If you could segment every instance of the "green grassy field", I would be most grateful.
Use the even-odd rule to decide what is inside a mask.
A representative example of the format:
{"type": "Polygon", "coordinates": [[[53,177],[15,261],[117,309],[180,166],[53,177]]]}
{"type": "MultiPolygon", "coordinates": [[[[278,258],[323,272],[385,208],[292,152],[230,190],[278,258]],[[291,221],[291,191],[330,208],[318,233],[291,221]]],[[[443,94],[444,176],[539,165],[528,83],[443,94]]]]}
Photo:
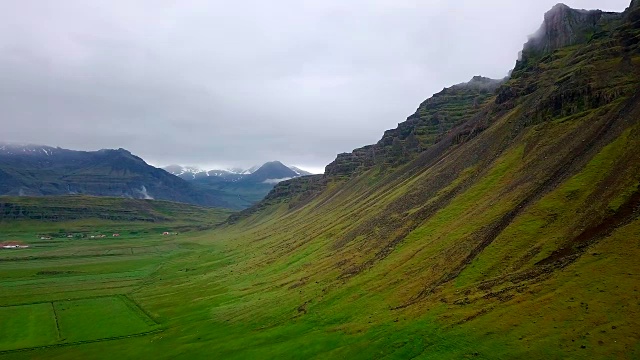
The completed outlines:
{"type": "MultiPolygon", "coordinates": [[[[443,359],[478,358],[490,359],[530,357],[560,358],[559,353],[576,358],[630,358],[640,353],[634,333],[637,328],[637,283],[639,247],[621,251],[619,242],[640,237],[640,221],[634,221],[591,250],[599,256],[589,255],[544,282],[529,284],[513,298],[478,298],[474,289],[470,303],[456,303],[466,282],[442,290],[436,298],[406,309],[392,309],[413,291],[413,281],[400,281],[397,260],[386,260],[378,267],[348,282],[318,272],[329,260],[323,255],[329,243],[305,244],[289,255],[272,257],[280,237],[270,221],[238,233],[236,228],[200,231],[173,238],[154,235],[127,240],[105,240],[80,246],[77,240],[59,241],[31,257],[30,249],[6,251],[0,265],[2,332],[0,347],[0,358],[14,359],[99,358],[307,358],[402,359],[406,358],[443,359]],[[597,268],[609,267],[619,264],[619,272],[598,273],[597,268]],[[257,233],[271,239],[255,241],[257,233]],[[620,305],[626,312],[609,312],[620,305]]],[[[401,258],[410,250],[408,246],[397,254],[401,258]]]]}
{"type": "Polygon", "coordinates": [[[58,301],[0,307],[0,314],[3,321],[3,328],[1,336],[0,351],[13,351],[62,345],[83,343],[96,340],[105,341],[125,336],[147,334],[159,329],[158,325],[141,310],[134,302],[123,296],[106,296],[102,297],[58,301]]]}
{"type": "Polygon", "coordinates": [[[335,176],[299,178],[277,185],[261,206],[234,215],[226,222],[227,212],[153,202],[135,203],[136,212],[119,200],[82,199],[93,204],[89,216],[82,216],[84,205],[71,198],[61,211],[55,199],[9,199],[0,226],[0,241],[18,241],[31,247],[0,252],[0,359],[513,359],[640,359],[640,94],[637,87],[640,76],[640,9],[637,2],[626,26],[585,44],[560,49],[534,63],[520,63],[499,92],[478,102],[466,97],[453,105],[468,122],[439,135],[432,147],[393,163],[368,159],[366,153],[343,157],[347,164],[334,164],[335,176]],[[90,238],[117,232],[121,237],[90,238]]]}
{"type": "Polygon", "coordinates": [[[54,313],[52,303],[36,303],[38,304],[21,305],[0,307],[0,319],[2,319],[2,326],[0,329],[0,351],[55,344],[58,339],[58,332],[54,313]]]}
{"type": "Polygon", "coordinates": [[[30,226],[20,222],[15,226],[3,225],[12,229],[11,238],[20,240],[31,247],[24,249],[0,250],[0,317],[2,324],[0,336],[0,354],[21,349],[66,346],[94,341],[103,341],[162,330],[161,326],[133,300],[125,294],[133,294],[146,284],[165,262],[181,254],[190,252],[193,244],[181,241],[182,235],[163,235],[155,225],[131,223],[111,223],[104,221],[80,221],[34,224],[30,226]],[[99,239],[67,238],[32,241],[42,232],[54,227],[78,233],[89,227],[93,229],[111,227],[124,229],[120,237],[99,239]]]}
{"type": "Polygon", "coordinates": [[[142,312],[136,305],[129,300],[125,300],[120,296],[109,296],[95,298],[72,300],[53,302],[60,329],[60,337],[62,341],[71,342],[109,338],[146,332],[153,330],[155,323],[142,312]]]}
{"type": "Polygon", "coordinates": [[[41,212],[49,212],[49,206],[64,207],[65,214],[72,215],[70,220],[3,219],[0,223],[0,242],[14,241],[29,246],[26,249],[0,249],[0,354],[23,353],[25,349],[65,347],[91,342],[108,341],[162,331],[162,327],[130,296],[148,284],[165,264],[182,255],[192,252],[195,245],[187,239],[224,220],[229,212],[163,202],[149,202],[137,201],[132,204],[151,210],[148,214],[163,214],[161,219],[152,221],[146,219],[127,220],[126,199],[108,199],[85,197],[67,198],[3,198],[34,210],[42,203],[41,212]],[[94,215],[100,207],[108,208],[113,219],[87,217],[82,211],[89,209],[94,215]]]}

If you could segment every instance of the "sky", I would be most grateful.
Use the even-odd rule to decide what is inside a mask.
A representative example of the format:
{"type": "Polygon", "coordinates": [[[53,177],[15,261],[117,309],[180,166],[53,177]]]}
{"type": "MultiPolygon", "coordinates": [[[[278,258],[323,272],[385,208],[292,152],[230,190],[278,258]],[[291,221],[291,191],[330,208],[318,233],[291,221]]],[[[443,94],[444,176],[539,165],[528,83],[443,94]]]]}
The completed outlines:
{"type": "MultiPolygon", "coordinates": [[[[276,160],[320,173],[339,153],[379,141],[385,129],[394,128],[412,114],[421,102],[443,88],[470,80],[475,74],[502,79],[513,66],[524,41],[540,27],[544,15],[558,0],[506,0],[500,1],[454,0],[315,0],[234,1],[188,0],[0,0],[0,141],[47,145],[80,150],[123,147],[154,165],[196,165],[204,168],[245,167],[276,160]]],[[[631,0],[567,0],[566,5],[577,8],[623,11],[631,0]]]]}

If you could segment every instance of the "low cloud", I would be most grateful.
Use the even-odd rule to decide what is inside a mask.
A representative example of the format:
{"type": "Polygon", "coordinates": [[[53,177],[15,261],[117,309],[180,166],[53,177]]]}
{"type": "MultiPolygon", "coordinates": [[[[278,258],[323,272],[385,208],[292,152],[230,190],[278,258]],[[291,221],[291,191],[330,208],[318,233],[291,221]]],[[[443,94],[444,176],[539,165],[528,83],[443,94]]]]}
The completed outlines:
{"type": "Polygon", "coordinates": [[[263,181],[263,183],[268,184],[275,184],[279,183],[283,181],[289,180],[292,178],[290,177],[284,177],[286,178],[271,179],[267,179],[263,181]]]}
{"type": "MultiPolygon", "coordinates": [[[[547,1],[411,1],[339,1],[305,2],[291,0],[271,2],[252,0],[246,2],[141,0],[133,1],[6,1],[0,14],[0,107],[3,111],[1,141],[35,143],[77,149],[126,148],[155,165],[182,164],[247,167],[275,159],[313,169],[321,168],[342,152],[377,141],[385,130],[406,119],[422,100],[446,86],[467,81],[476,74],[502,79],[513,65],[528,35],[537,29],[544,14],[557,0],[547,1]]],[[[629,0],[595,1],[570,1],[568,5],[587,9],[606,4],[608,10],[623,10],[629,0]]]]}

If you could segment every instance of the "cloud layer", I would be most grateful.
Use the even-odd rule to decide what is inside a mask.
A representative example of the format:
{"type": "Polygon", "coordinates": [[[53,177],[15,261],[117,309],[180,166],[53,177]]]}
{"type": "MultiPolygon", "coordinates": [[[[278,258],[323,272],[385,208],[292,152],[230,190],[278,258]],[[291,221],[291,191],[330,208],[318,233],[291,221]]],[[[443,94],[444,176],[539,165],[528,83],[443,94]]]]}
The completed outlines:
{"type": "MultiPolygon", "coordinates": [[[[406,119],[421,101],[444,87],[469,80],[473,75],[504,77],[512,66],[523,43],[540,25],[544,13],[558,0],[471,1],[356,0],[352,1],[197,1],[142,0],[136,1],[27,0],[23,1],[3,1],[0,17],[0,103],[2,127],[0,141],[35,143],[78,149],[126,148],[157,166],[175,163],[208,166],[247,166],[273,160],[319,170],[338,154],[377,141],[385,130],[406,119]]],[[[629,0],[575,0],[566,3],[573,7],[623,11],[629,0]]]]}

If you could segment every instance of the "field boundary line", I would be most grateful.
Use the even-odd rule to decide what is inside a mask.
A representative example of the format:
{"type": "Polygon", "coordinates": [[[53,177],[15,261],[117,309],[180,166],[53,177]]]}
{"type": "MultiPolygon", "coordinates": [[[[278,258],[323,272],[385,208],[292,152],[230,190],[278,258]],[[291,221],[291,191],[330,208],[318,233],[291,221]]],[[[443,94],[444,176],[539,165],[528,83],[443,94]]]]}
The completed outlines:
{"type": "Polygon", "coordinates": [[[149,313],[133,299],[126,294],[117,295],[125,305],[137,314],[146,322],[149,320],[155,325],[160,325],[160,323],[153,318],[150,313],[149,313]]]}
{"type": "MultiPolygon", "coordinates": [[[[110,295],[103,295],[89,296],[72,298],[68,299],[64,299],[44,301],[37,301],[33,302],[21,303],[9,305],[0,305],[0,308],[20,306],[40,304],[58,302],[63,302],[81,300],[87,300],[103,298],[112,297],[118,297],[124,294],[112,294],[110,295]]],[[[89,290],[95,290],[94,288],[89,290]]],[[[85,290],[80,290],[83,291],[85,290]]]]}
{"type": "Polygon", "coordinates": [[[91,340],[86,340],[74,342],[65,343],[48,345],[25,348],[6,350],[0,351],[0,355],[3,355],[11,353],[31,351],[36,350],[40,350],[52,348],[71,346],[93,343],[101,342],[124,339],[129,338],[139,337],[161,332],[165,329],[156,329],[150,331],[139,333],[119,336],[103,338],[91,340]]]}
{"type": "Polygon", "coordinates": [[[53,301],[50,302],[52,308],[55,322],[57,334],[57,340],[59,341],[62,339],[59,324],[56,307],[53,301]]]}
{"type": "Polygon", "coordinates": [[[100,257],[128,256],[131,256],[128,254],[98,254],[76,255],[71,255],[49,256],[38,256],[20,257],[4,258],[0,258],[0,262],[28,261],[35,260],[47,260],[68,259],[72,259],[100,257]]]}

